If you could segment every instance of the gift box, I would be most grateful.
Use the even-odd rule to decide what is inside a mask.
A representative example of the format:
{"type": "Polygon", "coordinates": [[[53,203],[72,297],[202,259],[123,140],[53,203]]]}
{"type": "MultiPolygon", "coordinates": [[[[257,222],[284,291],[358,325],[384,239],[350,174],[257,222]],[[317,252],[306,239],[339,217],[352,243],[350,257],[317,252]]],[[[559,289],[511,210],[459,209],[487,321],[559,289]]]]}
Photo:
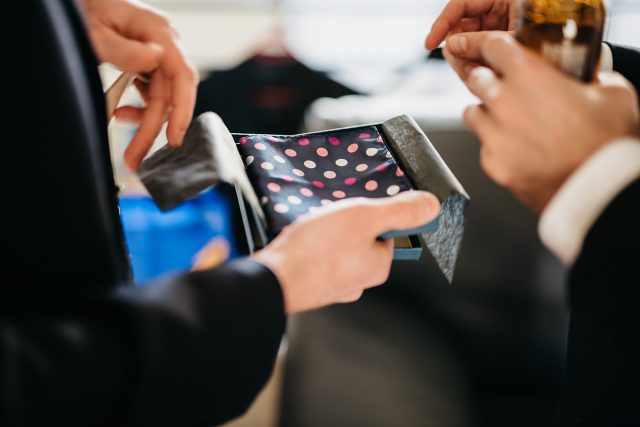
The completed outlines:
{"type": "Polygon", "coordinates": [[[137,174],[160,209],[169,210],[213,186],[219,186],[238,206],[233,220],[237,246],[243,252],[250,253],[265,246],[287,226],[301,216],[342,199],[354,197],[385,197],[416,189],[432,192],[442,203],[441,213],[433,222],[412,230],[390,230],[379,239],[394,238],[394,258],[398,260],[418,260],[426,247],[451,282],[464,231],[464,213],[469,201],[468,195],[422,131],[411,117],[400,116],[381,123],[295,135],[231,134],[218,116],[213,113],[206,113],[197,117],[190,127],[180,148],[163,147],[143,162],[137,174]]]}

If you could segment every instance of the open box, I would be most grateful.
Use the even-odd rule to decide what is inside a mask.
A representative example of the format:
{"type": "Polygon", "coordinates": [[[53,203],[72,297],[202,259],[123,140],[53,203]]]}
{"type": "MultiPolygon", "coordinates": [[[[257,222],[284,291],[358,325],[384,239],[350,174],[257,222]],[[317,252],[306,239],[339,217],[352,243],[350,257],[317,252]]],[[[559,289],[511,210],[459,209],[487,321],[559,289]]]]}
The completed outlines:
{"type": "Polygon", "coordinates": [[[468,195],[414,120],[407,116],[400,116],[381,123],[296,135],[261,135],[231,134],[218,116],[212,113],[205,113],[194,120],[180,149],[165,146],[144,161],[139,171],[140,178],[160,208],[167,210],[215,185],[227,188],[226,193],[237,201],[236,230],[238,246],[250,253],[266,245],[285,227],[301,215],[337,200],[352,197],[384,197],[413,189],[425,190],[434,193],[443,206],[436,221],[414,230],[391,230],[379,238],[395,238],[395,260],[416,260],[420,258],[424,247],[428,249],[447,278],[451,280],[464,229],[464,212],[469,200],[468,195]]]}

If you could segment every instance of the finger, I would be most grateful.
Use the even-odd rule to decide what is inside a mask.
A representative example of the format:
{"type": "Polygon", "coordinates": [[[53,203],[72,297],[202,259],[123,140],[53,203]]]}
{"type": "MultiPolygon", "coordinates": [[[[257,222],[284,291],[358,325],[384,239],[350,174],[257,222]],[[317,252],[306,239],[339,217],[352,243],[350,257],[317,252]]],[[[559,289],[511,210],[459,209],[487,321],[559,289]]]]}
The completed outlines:
{"type": "Polygon", "coordinates": [[[512,36],[503,32],[490,32],[486,36],[481,48],[481,55],[485,62],[493,69],[501,75],[509,78],[516,75],[520,72],[529,68],[534,68],[529,63],[532,55],[527,53],[524,47],[518,44],[512,36]]]}
{"type": "Polygon", "coordinates": [[[476,32],[482,30],[483,26],[483,21],[479,18],[466,18],[461,20],[460,24],[458,26],[460,32],[476,32]]]}
{"type": "Polygon", "coordinates": [[[479,62],[483,62],[482,51],[483,45],[492,34],[501,33],[497,31],[480,31],[476,32],[465,32],[452,35],[447,38],[446,49],[452,54],[458,57],[479,62]]]}
{"type": "Polygon", "coordinates": [[[371,210],[370,227],[373,236],[378,236],[386,232],[393,230],[407,230],[422,226],[436,218],[440,210],[440,204],[437,198],[433,194],[421,191],[408,191],[397,196],[372,200],[370,203],[374,209],[371,210]]]}
{"type": "Polygon", "coordinates": [[[156,69],[160,64],[165,50],[159,45],[152,42],[146,43],[139,41],[125,38],[108,27],[101,27],[99,31],[102,32],[101,37],[101,42],[96,46],[98,50],[96,53],[100,59],[112,63],[125,72],[133,72],[137,73],[150,72],[156,69]]]}
{"type": "Polygon", "coordinates": [[[175,32],[169,27],[162,36],[163,44],[166,49],[165,55],[162,62],[163,69],[170,83],[171,91],[171,112],[167,129],[167,137],[170,144],[174,146],[181,145],[187,129],[191,121],[195,104],[197,84],[198,82],[197,74],[191,63],[187,60],[186,56],[179,45],[175,37],[175,32]]]}
{"type": "Polygon", "coordinates": [[[482,16],[490,10],[495,0],[483,0],[479,1],[469,0],[452,0],[447,4],[433,24],[425,42],[426,48],[431,51],[436,48],[454,28],[458,26],[463,18],[474,18],[482,16]]]}
{"type": "Polygon", "coordinates": [[[152,75],[149,93],[149,102],[146,107],[142,116],[140,125],[136,133],[124,153],[125,164],[133,171],[137,170],[144,157],[152,146],[164,123],[169,102],[167,90],[168,83],[166,77],[160,69],[152,75]]]}
{"type": "Polygon", "coordinates": [[[141,122],[145,109],[140,107],[128,106],[122,106],[124,107],[117,108],[114,112],[114,117],[118,120],[129,123],[138,124],[141,122]]]}
{"type": "Polygon", "coordinates": [[[496,103],[502,92],[503,88],[503,84],[494,71],[484,66],[474,68],[470,73],[468,77],[465,81],[466,85],[472,93],[478,97],[489,109],[495,108],[496,103]]]}
{"type": "Polygon", "coordinates": [[[167,137],[169,142],[174,146],[179,146],[183,143],[184,136],[191,122],[195,105],[197,79],[190,69],[184,72],[177,74],[172,81],[173,94],[172,95],[172,108],[167,130],[167,137]]]}
{"type": "Polygon", "coordinates": [[[138,79],[134,79],[134,85],[138,91],[145,103],[148,103],[149,97],[149,84],[148,82],[144,82],[138,79]]]}
{"type": "Polygon", "coordinates": [[[499,128],[496,119],[481,105],[475,105],[466,108],[463,116],[463,120],[468,129],[478,137],[482,145],[483,150],[491,151],[491,142],[498,140],[494,138],[498,133],[499,128]]]}
{"type": "Polygon", "coordinates": [[[444,50],[443,48],[443,55],[452,68],[458,75],[462,81],[466,81],[468,77],[472,70],[478,67],[483,65],[483,64],[473,61],[461,58],[450,53],[446,45],[444,50]]]}
{"type": "Polygon", "coordinates": [[[176,31],[172,28],[168,19],[152,9],[150,15],[137,26],[134,37],[142,39],[149,38],[164,47],[164,54],[161,66],[169,82],[171,93],[170,101],[171,109],[167,131],[167,137],[170,144],[177,147],[181,144],[192,117],[195,104],[196,90],[198,80],[196,70],[189,61],[178,43],[176,31]]]}

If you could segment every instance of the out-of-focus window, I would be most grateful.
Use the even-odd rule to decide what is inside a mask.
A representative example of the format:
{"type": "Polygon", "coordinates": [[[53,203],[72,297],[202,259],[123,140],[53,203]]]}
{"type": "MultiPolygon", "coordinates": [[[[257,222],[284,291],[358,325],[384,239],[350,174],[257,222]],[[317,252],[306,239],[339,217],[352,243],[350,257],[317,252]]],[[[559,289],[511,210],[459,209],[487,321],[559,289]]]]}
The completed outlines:
{"type": "Polygon", "coordinates": [[[623,44],[640,47],[640,32],[638,28],[640,25],[640,0],[610,0],[609,5],[610,9],[609,22],[605,39],[615,43],[623,44]]]}

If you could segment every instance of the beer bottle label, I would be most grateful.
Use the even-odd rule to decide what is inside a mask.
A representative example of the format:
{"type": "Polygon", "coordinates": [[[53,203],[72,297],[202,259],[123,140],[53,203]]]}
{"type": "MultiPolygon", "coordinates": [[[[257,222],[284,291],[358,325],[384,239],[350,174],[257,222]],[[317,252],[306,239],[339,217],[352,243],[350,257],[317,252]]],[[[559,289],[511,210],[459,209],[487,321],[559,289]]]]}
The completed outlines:
{"type": "Polygon", "coordinates": [[[577,45],[570,41],[566,40],[561,43],[556,43],[542,42],[542,55],[548,60],[565,72],[579,79],[584,79],[585,70],[589,56],[589,48],[585,45],[577,45]]]}

